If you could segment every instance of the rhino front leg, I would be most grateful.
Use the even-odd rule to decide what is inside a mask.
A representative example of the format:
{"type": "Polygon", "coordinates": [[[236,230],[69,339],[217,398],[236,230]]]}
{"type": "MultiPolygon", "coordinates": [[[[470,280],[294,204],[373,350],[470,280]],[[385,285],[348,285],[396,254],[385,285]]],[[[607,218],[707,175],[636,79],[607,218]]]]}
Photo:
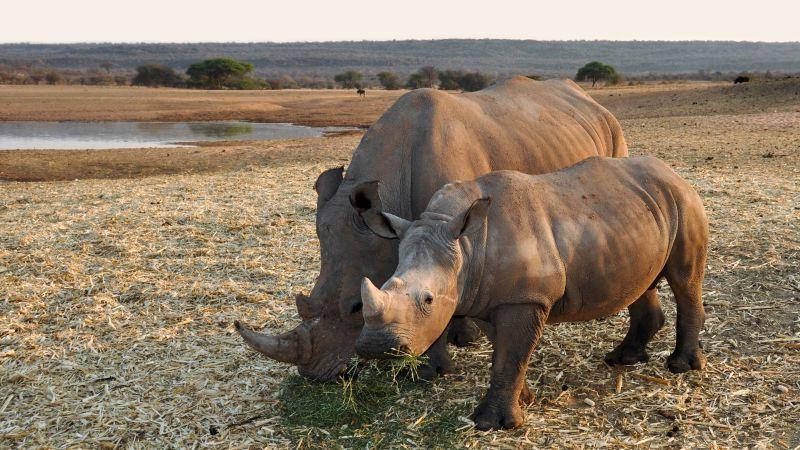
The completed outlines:
{"type": "Polygon", "coordinates": [[[439,376],[442,376],[453,372],[453,363],[447,347],[448,337],[447,328],[445,331],[424,354],[428,359],[427,363],[421,366],[417,370],[417,374],[421,380],[431,380],[439,376]]]}
{"type": "Polygon", "coordinates": [[[500,306],[493,312],[491,321],[496,331],[493,342],[494,348],[492,359],[492,373],[489,390],[474,412],[473,419],[478,429],[483,430],[518,427],[524,422],[524,415],[520,406],[521,400],[527,402],[531,401],[525,378],[529,359],[533,349],[541,336],[548,312],[546,308],[538,304],[517,304],[500,306]],[[520,398],[524,394],[525,398],[520,398]]]}
{"type": "Polygon", "coordinates": [[[425,354],[428,358],[428,362],[424,365],[418,368],[417,373],[422,380],[431,380],[439,376],[445,375],[454,372],[453,365],[451,356],[448,351],[447,344],[452,343],[457,346],[462,347],[469,345],[476,341],[480,336],[481,331],[478,327],[472,320],[465,318],[454,318],[450,323],[441,337],[427,350],[425,354]]]}
{"type": "Polygon", "coordinates": [[[481,330],[479,328],[472,319],[464,318],[453,318],[450,323],[447,330],[448,336],[448,342],[459,347],[466,347],[476,342],[480,337],[481,330]]]}

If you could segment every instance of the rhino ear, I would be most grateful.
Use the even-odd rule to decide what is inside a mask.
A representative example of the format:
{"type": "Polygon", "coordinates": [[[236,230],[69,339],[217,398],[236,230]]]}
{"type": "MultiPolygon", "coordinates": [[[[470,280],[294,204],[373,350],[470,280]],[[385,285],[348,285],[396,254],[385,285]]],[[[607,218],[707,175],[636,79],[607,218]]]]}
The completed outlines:
{"type": "Polygon", "coordinates": [[[448,222],[447,227],[451,237],[457,239],[462,236],[472,234],[478,231],[485,224],[485,220],[487,216],[489,207],[491,203],[491,198],[486,197],[474,201],[470,207],[465,211],[452,219],[448,222]]]}
{"type": "Polygon", "coordinates": [[[350,200],[351,204],[358,213],[370,230],[377,235],[389,239],[395,239],[400,237],[410,224],[407,220],[382,211],[382,203],[379,192],[379,181],[369,181],[357,185],[350,194],[350,200]]]}
{"type": "Polygon", "coordinates": [[[385,238],[392,239],[402,238],[406,231],[410,227],[411,222],[407,220],[386,212],[380,212],[380,220],[376,219],[370,220],[364,219],[371,231],[380,236],[385,238]]]}
{"type": "Polygon", "coordinates": [[[314,185],[314,189],[318,195],[317,205],[318,209],[333,197],[333,196],[338,189],[343,179],[343,175],[344,167],[339,167],[337,168],[329,169],[320,174],[314,185]]]}

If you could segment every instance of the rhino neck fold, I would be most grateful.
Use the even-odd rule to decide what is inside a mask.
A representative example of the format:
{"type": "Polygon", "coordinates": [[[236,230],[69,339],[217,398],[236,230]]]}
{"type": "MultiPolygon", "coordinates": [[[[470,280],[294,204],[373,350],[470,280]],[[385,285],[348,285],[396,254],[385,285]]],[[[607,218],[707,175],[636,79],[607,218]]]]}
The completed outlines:
{"type": "Polygon", "coordinates": [[[485,257],[487,232],[487,228],[485,225],[477,236],[463,237],[458,240],[461,250],[463,260],[461,269],[458,275],[458,285],[459,297],[454,316],[469,316],[475,313],[474,309],[479,293],[483,276],[485,257]]]}

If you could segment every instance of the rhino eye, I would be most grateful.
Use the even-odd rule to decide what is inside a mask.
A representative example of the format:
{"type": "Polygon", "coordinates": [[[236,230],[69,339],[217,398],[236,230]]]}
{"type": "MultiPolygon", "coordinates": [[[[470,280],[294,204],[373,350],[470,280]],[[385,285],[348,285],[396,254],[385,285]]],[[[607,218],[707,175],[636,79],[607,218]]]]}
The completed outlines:
{"type": "Polygon", "coordinates": [[[357,304],[353,305],[353,307],[351,309],[351,314],[353,314],[361,311],[362,309],[362,302],[358,302],[357,304]]]}
{"type": "Polygon", "coordinates": [[[432,304],[434,299],[432,294],[430,293],[425,293],[423,299],[424,303],[428,305],[432,304]]]}

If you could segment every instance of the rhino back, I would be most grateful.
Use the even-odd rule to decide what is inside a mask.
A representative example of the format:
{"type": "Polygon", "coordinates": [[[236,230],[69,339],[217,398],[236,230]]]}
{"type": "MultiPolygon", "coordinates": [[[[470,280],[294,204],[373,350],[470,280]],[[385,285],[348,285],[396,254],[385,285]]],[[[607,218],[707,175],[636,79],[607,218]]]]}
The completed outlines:
{"type": "Polygon", "coordinates": [[[452,215],[466,207],[476,198],[489,196],[493,199],[489,212],[483,275],[479,292],[465,314],[479,317],[500,302],[526,302],[536,297],[554,300],[550,322],[586,320],[614,313],[636,299],[660,274],[669,255],[679,226],[687,226],[686,218],[691,216],[698,225],[698,234],[708,227],[699,197],[690,186],[661,161],[650,157],[620,159],[592,158],[559,172],[533,176],[511,171],[492,172],[471,182],[451,184],[435,195],[427,212],[452,215]]]}
{"type": "Polygon", "coordinates": [[[521,76],[474,93],[455,95],[431,89],[419,89],[403,95],[367,132],[355,152],[347,174],[347,179],[363,181],[377,179],[381,181],[381,194],[386,200],[385,209],[403,217],[415,218],[423,211],[433,193],[446,182],[457,180],[470,180],[491,171],[509,169],[532,174],[547,173],[566,167],[590,156],[627,156],[627,148],[619,124],[608,111],[594,101],[572,82],[557,80],[538,82],[521,76]]]}

